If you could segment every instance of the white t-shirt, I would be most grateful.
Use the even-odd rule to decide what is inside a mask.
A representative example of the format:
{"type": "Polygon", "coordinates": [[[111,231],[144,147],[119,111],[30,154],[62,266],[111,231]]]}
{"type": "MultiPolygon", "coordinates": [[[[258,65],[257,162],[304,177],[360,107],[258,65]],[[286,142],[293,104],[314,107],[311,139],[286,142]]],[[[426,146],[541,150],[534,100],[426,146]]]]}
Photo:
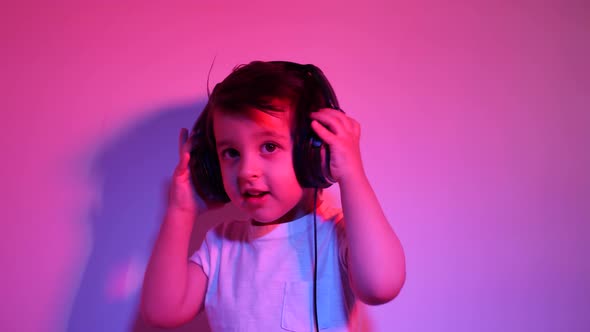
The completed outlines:
{"type": "MultiPolygon", "coordinates": [[[[278,225],[256,226],[244,221],[228,221],[209,231],[200,249],[193,254],[190,260],[202,266],[203,270],[208,277],[208,285],[205,298],[205,308],[212,331],[314,331],[313,308],[313,231],[314,217],[313,213],[290,222],[278,225]]],[[[358,318],[352,316],[360,311],[354,309],[357,303],[348,282],[346,255],[347,246],[341,210],[319,207],[317,213],[317,241],[318,263],[317,301],[319,327],[323,331],[359,331],[358,318]]]]}

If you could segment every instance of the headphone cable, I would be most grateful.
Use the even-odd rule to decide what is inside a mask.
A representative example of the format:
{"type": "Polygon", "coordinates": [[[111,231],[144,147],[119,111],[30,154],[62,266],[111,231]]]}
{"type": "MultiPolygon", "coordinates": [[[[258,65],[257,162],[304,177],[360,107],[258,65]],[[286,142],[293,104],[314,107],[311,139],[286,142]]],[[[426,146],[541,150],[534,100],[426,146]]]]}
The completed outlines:
{"type": "Polygon", "coordinates": [[[319,331],[318,315],[317,306],[317,265],[318,261],[317,256],[317,229],[316,214],[318,189],[316,186],[314,193],[314,267],[313,271],[314,275],[313,290],[313,303],[314,315],[315,331],[319,331]]]}

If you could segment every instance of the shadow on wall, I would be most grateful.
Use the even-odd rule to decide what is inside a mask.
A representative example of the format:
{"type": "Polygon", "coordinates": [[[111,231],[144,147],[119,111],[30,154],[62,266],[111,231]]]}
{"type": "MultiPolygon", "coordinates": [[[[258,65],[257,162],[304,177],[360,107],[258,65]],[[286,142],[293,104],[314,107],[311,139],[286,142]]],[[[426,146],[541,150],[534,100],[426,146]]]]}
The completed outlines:
{"type": "MultiPolygon", "coordinates": [[[[205,102],[201,101],[165,108],[124,132],[101,148],[92,164],[91,174],[102,184],[101,203],[97,209],[90,214],[91,223],[92,249],[78,290],[75,296],[67,328],[68,332],[120,331],[131,332],[162,331],[142,321],[138,313],[140,290],[144,271],[163,216],[165,184],[171,175],[178,159],[178,134],[181,127],[191,128],[205,102]]],[[[198,248],[213,221],[199,218],[192,236],[190,252],[198,248]]],[[[189,323],[179,328],[165,331],[210,331],[205,315],[201,313],[189,323]]]]}

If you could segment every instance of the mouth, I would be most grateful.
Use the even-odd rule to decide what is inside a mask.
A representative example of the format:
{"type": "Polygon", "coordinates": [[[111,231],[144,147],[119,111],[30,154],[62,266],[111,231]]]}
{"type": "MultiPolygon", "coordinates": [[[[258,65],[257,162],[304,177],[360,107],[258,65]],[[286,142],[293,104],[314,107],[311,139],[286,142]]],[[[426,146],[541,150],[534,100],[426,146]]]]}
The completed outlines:
{"type": "Polygon", "coordinates": [[[259,198],[269,194],[269,192],[267,191],[245,191],[242,195],[247,198],[259,198]]]}
{"type": "Polygon", "coordinates": [[[252,190],[248,190],[244,192],[243,191],[242,195],[244,199],[247,203],[255,203],[260,204],[258,203],[263,203],[270,194],[270,192],[266,191],[252,190]]]}

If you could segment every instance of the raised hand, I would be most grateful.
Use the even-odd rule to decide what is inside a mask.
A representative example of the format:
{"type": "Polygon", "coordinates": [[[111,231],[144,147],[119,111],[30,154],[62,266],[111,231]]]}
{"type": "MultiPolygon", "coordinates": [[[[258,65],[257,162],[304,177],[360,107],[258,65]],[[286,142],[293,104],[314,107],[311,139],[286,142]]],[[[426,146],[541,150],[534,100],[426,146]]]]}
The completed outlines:
{"type": "Polygon", "coordinates": [[[206,207],[204,203],[198,196],[192,184],[189,166],[190,152],[191,147],[187,128],[180,129],[178,145],[179,161],[174,171],[168,190],[168,209],[177,212],[189,213],[196,215],[204,211],[206,207]]]}
{"type": "Polygon", "coordinates": [[[183,212],[198,215],[200,208],[197,194],[192,184],[190,171],[188,165],[190,158],[190,141],[188,138],[188,131],[186,128],[182,128],[178,137],[178,161],[168,188],[168,209],[175,212],[183,212]]]}
{"type": "Polygon", "coordinates": [[[330,166],[331,176],[338,182],[360,176],[364,176],[364,171],[361,158],[360,147],[360,126],[357,121],[349,117],[343,112],[329,108],[325,108],[315,112],[311,112],[312,128],[323,141],[329,145],[331,155],[330,166]]]}

